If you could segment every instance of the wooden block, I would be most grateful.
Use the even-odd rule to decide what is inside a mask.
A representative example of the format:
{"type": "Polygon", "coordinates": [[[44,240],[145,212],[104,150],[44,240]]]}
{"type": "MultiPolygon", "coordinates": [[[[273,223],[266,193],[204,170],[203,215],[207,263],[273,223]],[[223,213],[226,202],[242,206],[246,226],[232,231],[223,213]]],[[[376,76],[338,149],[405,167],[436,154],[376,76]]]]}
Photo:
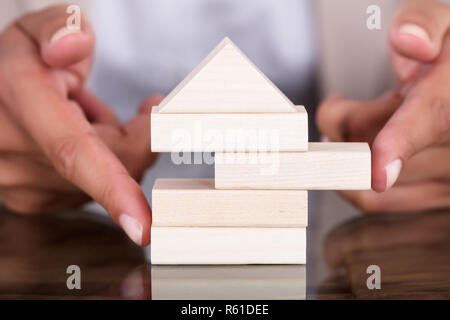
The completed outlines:
{"type": "Polygon", "coordinates": [[[302,265],[248,265],[244,266],[151,266],[152,300],[263,300],[286,299],[306,299],[306,267],[302,265]]]}
{"type": "Polygon", "coordinates": [[[229,39],[225,38],[161,103],[160,113],[265,113],[296,112],[292,103],[229,39]]]}
{"type": "Polygon", "coordinates": [[[215,187],[219,189],[293,189],[316,190],[365,190],[371,188],[371,153],[367,143],[310,143],[308,152],[283,152],[274,154],[258,153],[236,153],[232,154],[222,153],[216,153],[215,164],[215,187]],[[266,157],[271,161],[262,161],[266,157]]]}
{"type": "Polygon", "coordinates": [[[304,106],[295,106],[297,113],[270,113],[248,114],[231,113],[193,114],[163,114],[159,112],[159,107],[154,107],[151,116],[151,147],[153,152],[233,152],[237,151],[248,152],[306,151],[308,146],[308,117],[304,106]]]}
{"type": "Polygon", "coordinates": [[[152,227],[151,234],[151,264],[177,264],[181,265],[202,264],[306,264],[306,228],[220,228],[214,227],[208,228],[152,227]]]}
{"type": "Polygon", "coordinates": [[[299,190],[218,190],[214,188],[214,179],[157,179],[152,191],[152,208],[153,226],[170,227],[307,227],[307,212],[308,202],[307,191],[299,190]]]}

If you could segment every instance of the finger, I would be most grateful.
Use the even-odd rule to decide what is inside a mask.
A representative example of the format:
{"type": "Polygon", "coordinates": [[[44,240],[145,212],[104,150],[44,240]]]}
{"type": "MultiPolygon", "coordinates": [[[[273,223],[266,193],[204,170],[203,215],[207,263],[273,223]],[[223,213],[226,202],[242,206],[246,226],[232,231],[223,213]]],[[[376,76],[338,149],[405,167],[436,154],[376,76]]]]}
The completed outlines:
{"type": "MultiPolygon", "coordinates": [[[[123,165],[95,133],[78,106],[61,96],[56,90],[52,90],[51,79],[40,73],[27,74],[27,81],[23,81],[10,88],[13,92],[5,104],[9,110],[41,148],[60,174],[100,203],[110,214],[113,219],[122,226],[129,236],[138,244],[148,244],[150,237],[151,214],[149,206],[143,193],[136,181],[130,176],[123,165]],[[30,105],[36,106],[39,112],[30,112],[30,105]],[[20,94],[27,91],[27,95],[20,94]]],[[[20,77],[25,70],[17,70],[16,75],[20,77]]]]}
{"type": "Polygon", "coordinates": [[[32,140],[30,136],[25,133],[13,120],[12,118],[8,116],[4,107],[0,105],[0,126],[2,133],[0,136],[0,152],[25,152],[28,154],[35,154],[40,153],[36,145],[32,140]]]}
{"type": "Polygon", "coordinates": [[[19,19],[17,24],[39,47],[42,58],[49,66],[56,67],[64,67],[76,64],[88,58],[92,55],[95,41],[95,37],[92,29],[89,23],[83,16],[81,11],[81,19],[80,30],[67,27],[67,21],[70,15],[67,11],[68,5],[58,5],[47,9],[29,14],[19,19]]]}
{"type": "Polygon", "coordinates": [[[83,194],[68,194],[61,192],[50,192],[40,189],[21,187],[13,188],[4,189],[0,188],[0,197],[3,201],[8,209],[20,214],[31,215],[33,214],[48,213],[64,209],[72,209],[89,201],[89,197],[83,194]]]}
{"type": "Polygon", "coordinates": [[[143,169],[147,168],[156,160],[157,154],[152,152],[150,147],[151,145],[151,137],[149,133],[151,132],[149,118],[148,114],[139,114],[134,118],[124,125],[125,140],[129,146],[130,146],[135,150],[139,150],[135,157],[138,161],[138,168],[143,169]]]}
{"type": "Polygon", "coordinates": [[[433,68],[423,79],[411,89],[403,103],[378,134],[372,147],[372,188],[377,191],[384,191],[392,186],[396,181],[405,162],[416,153],[430,145],[439,142],[447,135],[450,128],[450,94],[447,89],[447,79],[450,72],[450,62],[447,58],[450,54],[450,41],[447,41],[440,58],[436,62],[433,68]]]}
{"type": "Polygon", "coordinates": [[[335,95],[322,102],[318,108],[316,115],[316,122],[320,132],[327,140],[334,141],[344,141],[344,134],[343,125],[349,113],[357,107],[357,102],[348,100],[338,95],[335,95]]]}
{"type": "Polygon", "coordinates": [[[384,125],[400,104],[402,100],[401,96],[398,92],[392,91],[385,94],[377,100],[360,102],[343,99],[333,99],[324,103],[319,109],[318,116],[318,125],[322,132],[333,141],[367,142],[371,143],[378,132],[384,125]]]}
{"type": "Polygon", "coordinates": [[[63,192],[80,193],[79,189],[69,182],[61,177],[53,168],[33,160],[28,156],[10,153],[8,154],[2,154],[0,158],[0,170],[2,173],[0,176],[0,187],[5,188],[13,188],[22,187],[40,189],[50,191],[59,191],[63,192]]]}
{"type": "Polygon", "coordinates": [[[346,141],[355,142],[367,142],[371,144],[375,136],[401,104],[403,98],[397,91],[391,91],[386,93],[376,100],[361,103],[351,112],[350,112],[342,125],[343,134],[346,141]]]}
{"type": "Polygon", "coordinates": [[[77,102],[80,106],[85,114],[88,121],[96,123],[101,123],[106,124],[112,126],[119,127],[120,123],[117,117],[108,105],[101,100],[97,97],[89,90],[85,88],[83,88],[73,95],[73,97],[77,102]]]}
{"type": "Polygon", "coordinates": [[[156,160],[157,154],[151,152],[150,145],[151,145],[150,136],[150,125],[149,116],[146,114],[139,114],[134,118],[132,119],[119,130],[118,129],[102,125],[95,125],[94,127],[96,131],[101,138],[111,149],[125,166],[132,177],[139,181],[142,177],[145,170],[156,160]]]}
{"type": "Polygon", "coordinates": [[[450,183],[450,161],[443,161],[443,159],[450,159],[450,145],[439,145],[441,146],[430,147],[412,156],[409,161],[405,163],[405,167],[402,171],[398,179],[397,184],[398,185],[418,183],[434,181],[446,181],[450,183]]]}
{"type": "Polygon", "coordinates": [[[140,105],[138,111],[139,109],[138,113],[149,113],[153,107],[159,105],[164,98],[164,96],[160,94],[155,94],[157,95],[152,95],[144,100],[140,105]]]}
{"type": "Polygon", "coordinates": [[[450,206],[450,186],[448,182],[431,181],[418,184],[406,185],[399,185],[383,193],[378,193],[372,190],[358,191],[339,191],[339,193],[356,206],[366,212],[372,213],[383,212],[410,212],[446,208],[450,206]]]}
{"type": "Polygon", "coordinates": [[[401,83],[405,84],[411,81],[416,78],[420,70],[421,64],[415,60],[406,57],[400,54],[395,50],[391,47],[389,51],[389,54],[393,70],[397,78],[401,83]]]}
{"type": "Polygon", "coordinates": [[[390,32],[390,41],[394,50],[401,55],[419,61],[428,62],[436,58],[440,53],[444,36],[450,25],[450,8],[446,5],[436,1],[424,0],[417,0],[413,1],[407,1],[402,7],[393,22],[390,32]]]}

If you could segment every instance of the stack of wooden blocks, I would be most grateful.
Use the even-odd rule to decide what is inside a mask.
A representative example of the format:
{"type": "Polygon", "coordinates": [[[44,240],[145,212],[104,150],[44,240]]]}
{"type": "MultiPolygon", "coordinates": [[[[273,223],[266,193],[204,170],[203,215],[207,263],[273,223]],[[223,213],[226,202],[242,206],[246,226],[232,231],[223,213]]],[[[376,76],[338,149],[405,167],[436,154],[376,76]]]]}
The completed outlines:
{"type": "Polygon", "coordinates": [[[308,143],[308,117],[304,106],[294,106],[227,37],[181,82],[151,114],[151,126],[152,152],[215,152],[215,179],[160,179],[155,182],[152,194],[153,221],[151,239],[151,263],[157,264],[306,264],[306,232],[308,213],[308,190],[357,190],[370,188],[371,155],[367,143],[308,143]]]}

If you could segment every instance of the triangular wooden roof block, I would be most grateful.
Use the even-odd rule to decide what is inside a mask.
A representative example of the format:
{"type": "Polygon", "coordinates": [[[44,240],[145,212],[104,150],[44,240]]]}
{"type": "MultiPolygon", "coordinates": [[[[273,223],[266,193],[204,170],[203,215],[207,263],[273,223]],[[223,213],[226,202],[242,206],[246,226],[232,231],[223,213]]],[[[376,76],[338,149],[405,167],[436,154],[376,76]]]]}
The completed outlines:
{"type": "Polygon", "coordinates": [[[160,103],[160,113],[274,113],[297,112],[292,103],[229,39],[225,38],[166,98],[160,103]]]}

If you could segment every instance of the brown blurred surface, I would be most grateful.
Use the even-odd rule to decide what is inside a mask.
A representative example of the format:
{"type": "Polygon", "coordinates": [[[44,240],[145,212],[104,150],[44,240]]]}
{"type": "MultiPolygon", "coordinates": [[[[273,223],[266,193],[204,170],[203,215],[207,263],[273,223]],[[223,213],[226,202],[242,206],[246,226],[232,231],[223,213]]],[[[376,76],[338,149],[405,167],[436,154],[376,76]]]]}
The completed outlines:
{"type": "Polygon", "coordinates": [[[355,299],[385,298],[390,299],[418,298],[431,299],[450,298],[450,212],[431,212],[420,214],[404,214],[362,215],[332,192],[310,192],[310,209],[308,233],[308,262],[306,266],[165,266],[151,267],[149,261],[149,248],[138,248],[106,217],[83,210],[47,215],[26,217],[13,214],[4,209],[0,209],[0,299],[151,299],[192,299],[197,298],[234,299],[355,299]],[[66,284],[67,277],[66,270],[69,265],[78,265],[81,269],[81,290],[68,290],[66,284]],[[381,290],[369,290],[366,285],[368,265],[379,265],[381,272],[381,290]],[[326,261],[340,268],[333,270],[328,267],[326,261]]]}

